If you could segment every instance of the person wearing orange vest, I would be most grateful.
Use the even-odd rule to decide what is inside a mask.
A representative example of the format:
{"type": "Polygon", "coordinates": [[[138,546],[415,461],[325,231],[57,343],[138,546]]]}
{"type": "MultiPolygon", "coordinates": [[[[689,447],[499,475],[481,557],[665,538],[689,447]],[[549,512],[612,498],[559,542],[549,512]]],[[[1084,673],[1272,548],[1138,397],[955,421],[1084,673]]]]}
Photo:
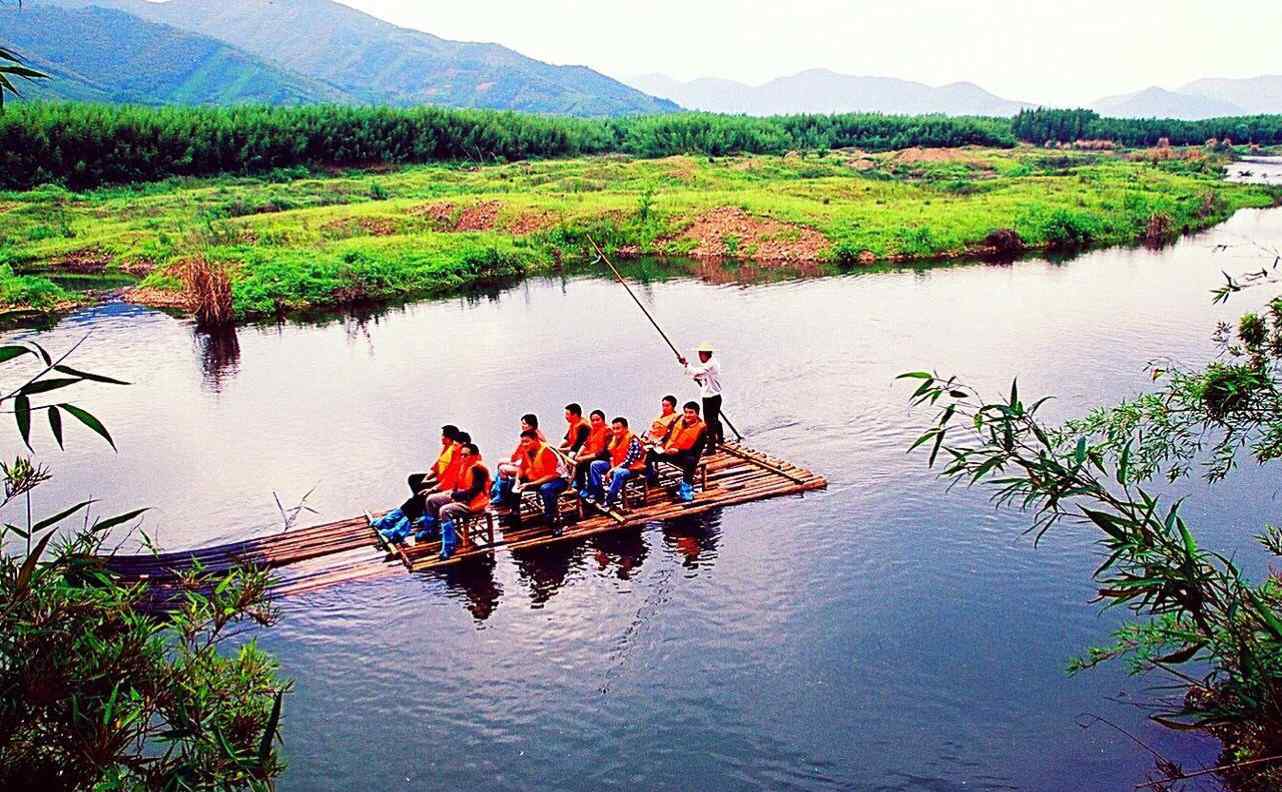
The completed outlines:
{"type": "MultiPolygon", "coordinates": [[[[511,490],[517,481],[524,456],[522,441],[518,441],[518,445],[511,454],[509,461],[499,463],[491,492],[491,500],[493,504],[501,509],[506,509],[511,494],[511,490]]],[[[539,428],[539,422],[537,416],[533,414],[526,414],[521,417],[520,424],[522,435],[527,431],[534,431],[539,441],[546,442],[546,437],[539,428]]]]}
{"type": "Polygon", "coordinates": [[[457,545],[456,520],[484,511],[489,503],[490,472],[483,464],[478,447],[470,442],[463,445],[459,450],[461,461],[456,487],[452,491],[436,493],[427,497],[423,526],[416,535],[416,541],[429,541],[437,532],[438,526],[442,544],[440,559],[445,560],[451,556],[457,545]]]}
{"type": "Polygon", "coordinates": [[[617,416],[612,422],[612,438],[608,447],[609,459],[594,461],[589,468],[588,493],[583,499],[590,503],[602,501],[605,509],[615,508],[620,492],[628,479],[644,470],[645,462],[644,450],[639,438],[630,431],[627,419],[617,416]],[[608,491],[604,491],[604,479],[608,472],[610,478],[608,491]]]}
{"type": "Polygon", "coordinates": [[[553,536],[559,536],[561,532],[558,504],[558,498],[569,484],[561,476],[558,469],[559,459],[554,449],[541,439],[537,431],[532,429],[522,432],[520,449],[522,453],[520,468],[516,482],[509,491],[504,502],[511,512],[511,527],[521,528],[520,500],[523,492],[528,489],[537,491],[542,502],[544,522],[551,527],[553,536]]]}
{"type": "Polygon", "coordinates": [[[407,480],[411,493],[410,498],[399,507],[390,511],[380,519],[371,521],[371,526],[385,535],[395,535],[402,539],[410,534],[413,523],[423,515],[423,498],[435,492],[452,489],[456,483],[460,462],[458,451],[463,443],[470,442],[470,436],[453,425],[444,425],[442,429],[442,449],[426,474],[412,474],[407,480]],[[399,525],[403,519],[406,525],[399,525]]]}
{"type": "Polygon", "coordinates": [[[573,487],[582,495],[587,492],[587,480],[591,464],[599,460],[609,460],[608,447],[611,437],[610,427],[607,425],[605,415],[601,410],[593,410],[590,417],[588,437],[572,458],[574,464],[573,487]]]}
{"type": "Polygon", "coordinates": [[[681,414],[676,411],[677,399],[674,395],[668,395],[662,398],[661,407],[661,413],[652,423],[645,441],[652,446],[661,448],[667,440],[676,422],[680,420],[681,414]]]}
{"type": "Polygon", "coordinates": [[[700,406],[692,400],[684,405],[682,418],[675,424],[665,445],[647,454],[646,465],[646,477],[652,483],[658,483],[656,463],[665,462],[676,466],[681,470],[682,478],[677,491],[678,498],[686,503],[694,500],[694,474],[706,443],[707,429],[700,417],[700,406]]]}
{"type": "Polygon", "coordinates": [[[565,406],[565,417],[568,427],[559,450],[565,454],[570,455],[576,454],[586,441],[590,432],[590,423],[583,418],[581,405],[574,403],[565,406]]]}

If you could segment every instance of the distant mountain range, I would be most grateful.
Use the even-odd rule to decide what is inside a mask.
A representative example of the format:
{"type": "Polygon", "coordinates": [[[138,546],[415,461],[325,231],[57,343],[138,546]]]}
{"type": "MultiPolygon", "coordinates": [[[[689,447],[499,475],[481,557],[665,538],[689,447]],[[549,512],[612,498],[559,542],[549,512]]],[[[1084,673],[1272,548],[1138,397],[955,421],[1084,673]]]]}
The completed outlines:
{"type": "MultiPolygon", "coordinates": [[[[818,68],[755,86],[720,78],[682,82],[658,73],[617,81],[584,66],[556,66],[529,58],[497,44],[460,42],[397,26],[331,0],[28,0],[20,7],[0,0],[0,39],[57,79],[24,85],[26,96],[146,104],[331,103],[476,107],[586,116],[673,112],[682,108],[757,115],[867,111],[884,113],[1010,116],[1034,103],[1003,98],[967,81],[938,86],[887,77],[845,75],[818,68]]],[[[1242,79],[1201,79],[1173,90],[1157,87],[1097,100],[1090,106],[1105,116],[1198,118],[1282,112],[1282,75],[1242,79]]]]}
{"type": "Polygon", "coordinates": [[[689,109],[760,116],[795,113],[878,112],[892,114],[941,113],[951,115],[977,115],[1010,116],[1032,104],[1000,98],[972,83],[960,82],[938,87],[893,78],[845,75],[822,69],[813,69],[755,86],[729,80],[705,79],[682,82],[660,74],[652,74],[624,79],[633,87],[650,94],[670,99],[689,109]]]}
{"type": "Polygon", "coordinates": [[[1160,117],[1195,119],[1229,116],[1282,113],[1282,75],[1241,79],[1203,79],[1189,83],[1174,91],[1151,87],[1135,93],[1100,99],[1091,107],[1104,115],[1127,118],[1160,117]]]}
{"type": "Polygon", "coordinates": [[[259,101],[283,104],[328,101],[405,106],[427,104],[591,116],[668,112],[680,109],[670,101],[654,98],[583,66],[557,66],[537,61],[498,45],[452,41],[394,25],[331,0],[173,0],[155,4],[144,0],[29,0],[21,7],[0,5],[0,33],[9,44],[61,78],[39,89],[55,96],[152,103],[220,103],[259,101]]]}
{"type": "MultiPolygon", "coordinates": [[[[810,70],[755,86],[729,80],[707,78],[684,82],[656,73],[624,79],[629,85],[653,95],[668,98],[689,109],[762,116],[806,112],[826,113],[863,111],[898,114],[941,113],[949,115],[980,115],[1009,116],[1035,104],[1001,98],[974,84],[963,82],[936,87],[892,78],[842,75],[826,70],[810,70]]],[[[1174,92],[1156,86],[1134,93],[1103,98],[1089,105],[1103,115],[1118,117],[1158,117],[1192,119],[1263,113],[1282,113],[1282,75],[1245,79],[1206,79],[1190,83],[1174,92]]]]}

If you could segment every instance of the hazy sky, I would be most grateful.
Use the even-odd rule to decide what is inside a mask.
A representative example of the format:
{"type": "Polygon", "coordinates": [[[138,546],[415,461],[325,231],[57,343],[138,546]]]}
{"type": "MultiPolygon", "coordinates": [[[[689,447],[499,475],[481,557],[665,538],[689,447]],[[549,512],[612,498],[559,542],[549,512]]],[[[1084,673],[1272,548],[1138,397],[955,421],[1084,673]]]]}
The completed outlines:
{"type": "Polygon", "coordinates": [[[1059,0],[1055,2],[904,0],[807,0],[796,2],[773,0],[650,0],[644,3],[609,0],[469,0],[460,3],[423,0],[341,0],[347,4],[393,22],[453,39],[497,42],[541,60],[562,64],[584,64],[615,77],[659,71],[684,80],[709,75],[756,83],[817,66],[851,74],[900,77],[938,85],[968,79],[1006,98],[1058,104],[1080,103],[1157,84],[1170,88],[1206,76],[1240,77],[1282,73],[1282,3],[1277,0],[1167,0],[1059,0]]]}

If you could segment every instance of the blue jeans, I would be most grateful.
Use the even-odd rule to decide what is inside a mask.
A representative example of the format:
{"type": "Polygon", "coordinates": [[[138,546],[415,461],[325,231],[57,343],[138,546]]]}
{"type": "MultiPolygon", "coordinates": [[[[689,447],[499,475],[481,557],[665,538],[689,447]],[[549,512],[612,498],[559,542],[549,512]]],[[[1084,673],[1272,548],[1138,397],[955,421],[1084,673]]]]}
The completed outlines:
{"type": "MultiPolygon", "coordinates": [[[[542,503],[544,520],[549,525],[554,525],[559,515],[557,504],[560,495],[567,488],[568,484],[564,479],[557,478],[538,486],[538,493],[542,503]]],[[[520,521],[520,507],[521,495],[511,491],[511,485],[507,485],[503,503],[511,508],[515,523],[520,521]]]]}
{"type": "Polygon", "coordinates": [[[589,473],[589,487],[591,494],[598,498],[602,498],[603,488],[603,480],[607,473],[610,477],[608,492],[605,492],[604,497],[605,502],[611,504],[617,502],[620,493],[626,481],[634,475],[635,471],[622,467],[611,468],[608,461],[597,461],[592,463],[589,473]]]}

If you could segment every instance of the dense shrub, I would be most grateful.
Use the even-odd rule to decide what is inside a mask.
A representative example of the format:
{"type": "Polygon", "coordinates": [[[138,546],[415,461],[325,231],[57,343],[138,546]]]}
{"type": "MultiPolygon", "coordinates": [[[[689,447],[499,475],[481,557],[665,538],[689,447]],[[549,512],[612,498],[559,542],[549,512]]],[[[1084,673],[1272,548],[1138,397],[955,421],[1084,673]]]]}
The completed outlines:
{"type": "Polygon", "coordinates": [[[303,166],[338,164],[359,165],[457,160],[488,162],[617,152],[649,157],[682,154],[781,153],[793,149],[824,149],[853,146],[878,150],[914,145],[933,146],[974,144],[1008,146],[1016,142],[1005,119],[887,116],[877,114],[801,115],[766,118],[690,113],[591,120],[504,112],[423,107],[408,109],[332,106],[285,107],[161,108],[65,103],[21,103],[0,114],[0,187],[27,189],[42,183],[57,183],[76,189],[181,176],[223,173],[266,173],[278,178],[303,166]]]}

